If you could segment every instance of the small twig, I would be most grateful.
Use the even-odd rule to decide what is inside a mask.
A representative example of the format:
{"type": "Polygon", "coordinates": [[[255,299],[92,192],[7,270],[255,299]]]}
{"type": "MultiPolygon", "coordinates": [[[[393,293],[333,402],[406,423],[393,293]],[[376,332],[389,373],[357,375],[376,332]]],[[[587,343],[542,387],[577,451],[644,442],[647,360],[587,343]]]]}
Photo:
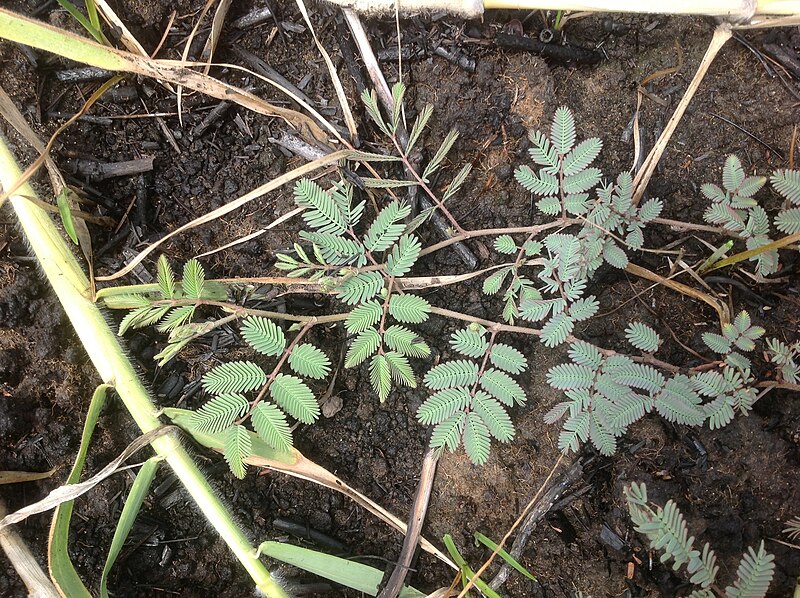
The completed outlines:
{"type": "Polygon", "coordinates": [[[423,460],[418,487],[414,499],[401,552],[395,567],[383,590],[379,593],[378,598],[393,598],[398,596],[411,565],[419,540],[426,515],[435,476],[440,451],[436,449],[429,449],[423,460]]]}
{"type": "MultiPolygon", "coordinates": [[[[583,475],[583,464],[578,460],[564,473],[558,481],[554,483],[530,511],[520,527],[519,532],[508,552],[515,560],[519,560],[524,550],[529,538],[537,523],[545,517],[559,500],[563,493],[583,475]]],[[[495,590],[499,589],[510,575],[510,566],[504,562],[500,570],[489,583],[490,587],[495,590]]]]}

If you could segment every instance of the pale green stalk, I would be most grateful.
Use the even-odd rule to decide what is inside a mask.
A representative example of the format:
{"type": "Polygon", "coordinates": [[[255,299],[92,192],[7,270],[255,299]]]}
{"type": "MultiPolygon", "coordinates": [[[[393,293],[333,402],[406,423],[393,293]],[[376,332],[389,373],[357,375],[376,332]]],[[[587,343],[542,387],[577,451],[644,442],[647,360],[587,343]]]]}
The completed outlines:
{"type": "MultiPolygon", "coordinates": [[[[92,301],[89,281],[48,215],[24,196],[35,196],[33,189],[27,183],[9,198],[33,251],[73,325],[90,358],[104,382],[113,386],[142,432],[148,432],[163,425],[155,415],[156,409],[149,395],[123,351],[116,336],[97,307],[92,301]]],[[[167,461],[208,520],[216,529],[249,573],[259,589],[270,598],[286,598],[287,594],[271,577],[263,563],[255,557],[255,550],[234,522],[188,454],[174,435],[164,435],[152,442],[153,449],[167,461]]],[[[4,139],[0,135],[0,182],[4,188],[10,188],[20,176],[20,170],[4,139]]]]}

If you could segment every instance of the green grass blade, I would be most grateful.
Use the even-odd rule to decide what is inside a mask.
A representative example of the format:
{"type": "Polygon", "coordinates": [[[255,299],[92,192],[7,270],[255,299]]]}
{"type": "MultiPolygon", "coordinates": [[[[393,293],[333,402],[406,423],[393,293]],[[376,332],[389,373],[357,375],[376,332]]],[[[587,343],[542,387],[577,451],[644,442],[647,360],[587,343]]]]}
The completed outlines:
{"type": "Polygon", "coordinates": [[[72,241],[77,245],[78,243],[78,239],[69,205],[68,195],[69,191],[65,188],[57,197],[57,204],[60,216],[66,232],[72,241]]]}
{"type": "Polygon", "coordinates": [[[99,28],[99,20],[94,2],[87,0],[86,5],[91,19],[87,19],[69,0],[57,0],[58,4],[68,12],[87,32],[91,34],[98,43],[105,43],[99,28]],[[94,17],[96,24],[92,20],[92,12],[89,8],[90,4],[94,9],[94,17]]]}
{"type": "MultiPolygon", "coordinates": [[[[461,570],[464,584],[466,586],[467,581],[474,578],[475,574],[461,555],[449,534],[444,534],[443,541],[452,559],[461,570]]],[[[474,586],[488,598],[502,598],[498,593],[493,590],[480,578],[476,578],[474,581],[474,586]]]]}
{"type": "MultiPolygon", "coordinates": [[[[69,557],[68,549],[69,527],[74,505],[74,500],[60,504],[55,510],[50,530],[48,551],[49,567],[52,579],[63,595],[74,597],[84,597],[91,598],[91,594],[80,579],[69,557]]],[[[94,393],[88,410],[79,448],[73,467],[65,484],[73,484],[78,482],[85,463],[90,441],[100,414],[106,402],[107,390],[112,386],[105,384],[100,384],[94,393]]]]}
{"type": "Polygon", "coordinates": [[[517,571],[532,581],[537,581],[536,577],[532,574],[507,552],[501,548],[498,551],[498,545],[490,539],[479,532],[475,532],[474,536],[477,541],[483,544],[491,550],[496,551],[498,555],[517,571]]]}
{"type": "Polygon", "coordinates": [[[100,598],[108,598],[107,583],[109,573],[123,547],[141,507],[148,493],[161,459],[160,457],[151,457],[142,466],[136,477],[122,511],[112,541],[102,574],[100,584],[100,598]]]}
{"type": "MultiPolygon", "coordinates": [[[[268,541],[262,543],[258,548],[259,553],[292,565],[330,580],[339,584],[364,593],[370,596],[376,596],[378,592],[378,587],[384,575],[383,571],[366,565],[305,548],[278,542],[268,541]]],[[[425,594],[406,585],[399,594],[399,598],[422,598],[425,594]]]]}

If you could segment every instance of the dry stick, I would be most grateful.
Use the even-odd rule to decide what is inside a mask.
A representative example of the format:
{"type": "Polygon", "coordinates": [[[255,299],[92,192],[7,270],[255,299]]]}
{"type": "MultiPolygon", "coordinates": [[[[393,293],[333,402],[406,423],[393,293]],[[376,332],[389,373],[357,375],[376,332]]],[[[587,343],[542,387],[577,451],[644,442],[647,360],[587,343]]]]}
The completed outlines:
{"type": "Polygon", "coordinates": [[[624,268],[628,272],[644,279],[656,282],[683,294],[700,300],[714,308],[718,315],[721,324],[730,323],[730,314],[728,306],[707,294],[688,286],[670,279],[661,276],[647,269],[637,265],[630,263],[624,268]]]}
{"type": "Polygon", "coordinates": [[[351,141],[355,142],[358,138],[357,127],[344,90],[340,79],[328,53],[319,40],[307,11],[303,0],[296,0],[299,9],[310,30],[315,43],[326,64],[333,85],[349,132],[351,141]]]}
{"type": "Polygon", "coordinates": [[[378,598],[394,598],[398,595],[402,588],[418,545],[429,502],[439,456],[437,449],[429,449],[423,461],[418,489],[415,495],[401,553],[393,572],[383,590],[379,593],[378,598]]]}
{"type": "MultiPolygon", "coordinates": [[[[29,596],[37,598],[60,598],[60,595],[49,578],[44,572],[21,536],[11,529],[0,530],[0,548],[6,555],[27,589],[29,596]]],[[[7,510],[4,502],[0,498],[0,519],[6,516],[7,510]]]]}
{"type": "Polygon", "coordinates": [[[495,549],[487,560],[475,573],[465,586],[458,596],[458,598],[463,598],[479,577],[483,574],[493,561],[505,544],[511,535],[523,521],[530,511],[537,503],[540,496],[565,458],[563,452],[559,457],[539,489],[520,515],[500,541],[495,549]]]}
{"type": "Polygon", "coordinates": [[[732,35],[731,26],[727,23],[721,23],[715,29],[712,39],[700,64],[695,75],[665,128],[634,179],[633,205],[638,205],[643,196],[652,175],[671,137],[712,62],[724,44],[732,35]]]}
{"type": "MultiPolygon", "coordinates": [[[[548,514],[553,507],[559,500],[564,492],[583,475],[583,465],[580,460],[575,462],[543,496],[530,511],[522,525],[518,534],[513,543],[509,553],[515,560],[519,560],[531,534],[537,523],[548,514]]],[[[488,585],[494,590],[498,590],[507,579],[510,573],[510,566],[505,561],[501,568],[488,585]]]]}
{"type": "Polygon", "coordinates": [[[3,28],[3,37],[9,40],[48,51],[53,47],[59,47],[61,56],[83,63],[115,71],[130,72],[157,80],[175,83],[221,100],[234,101],[247,108],[265,116],[281,118],[294,127],[310,140],[327,141],[327,136],[311,118],[294,110],[273,105],[259,97],[229,84],[190,69],[187,64],[181,61],[156,60],[100,45],[84,38],[0,8],[0,24],[3,28]],[[65,43],[65,39],[70,40],[69,44],[65,43]]]}

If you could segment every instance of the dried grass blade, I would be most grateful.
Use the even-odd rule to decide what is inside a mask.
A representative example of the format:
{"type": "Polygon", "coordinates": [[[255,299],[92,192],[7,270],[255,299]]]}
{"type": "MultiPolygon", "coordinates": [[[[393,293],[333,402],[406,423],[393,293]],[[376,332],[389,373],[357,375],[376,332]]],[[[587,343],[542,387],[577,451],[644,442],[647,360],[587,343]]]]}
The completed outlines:
{"type": "Polygon", "coordinates": [[[195,219],[164,236],[141,252],[121,270],[110,276],[98,277],[97,281],[107,281],[114,280],[128,273],[159,246],[172,237],[200,225],[207,223],[236,209],[257,198],[313,171],[323,166],[333,163],[350,155],[349,150],[340,150],[322,158],[306,164],[291,171],[204,215],[195,219]]]}
{"type": "Polygon", "coordinates": [[[356,140],[358,135],[356,124],[340,79],[332,62],[328,53],[322,45],[317,37],[307,11],[303,0],[295,0],[311,32],[316,45],[326,64],[341,107],[345,121],[349,131],[351,140],[356,140]]]}

